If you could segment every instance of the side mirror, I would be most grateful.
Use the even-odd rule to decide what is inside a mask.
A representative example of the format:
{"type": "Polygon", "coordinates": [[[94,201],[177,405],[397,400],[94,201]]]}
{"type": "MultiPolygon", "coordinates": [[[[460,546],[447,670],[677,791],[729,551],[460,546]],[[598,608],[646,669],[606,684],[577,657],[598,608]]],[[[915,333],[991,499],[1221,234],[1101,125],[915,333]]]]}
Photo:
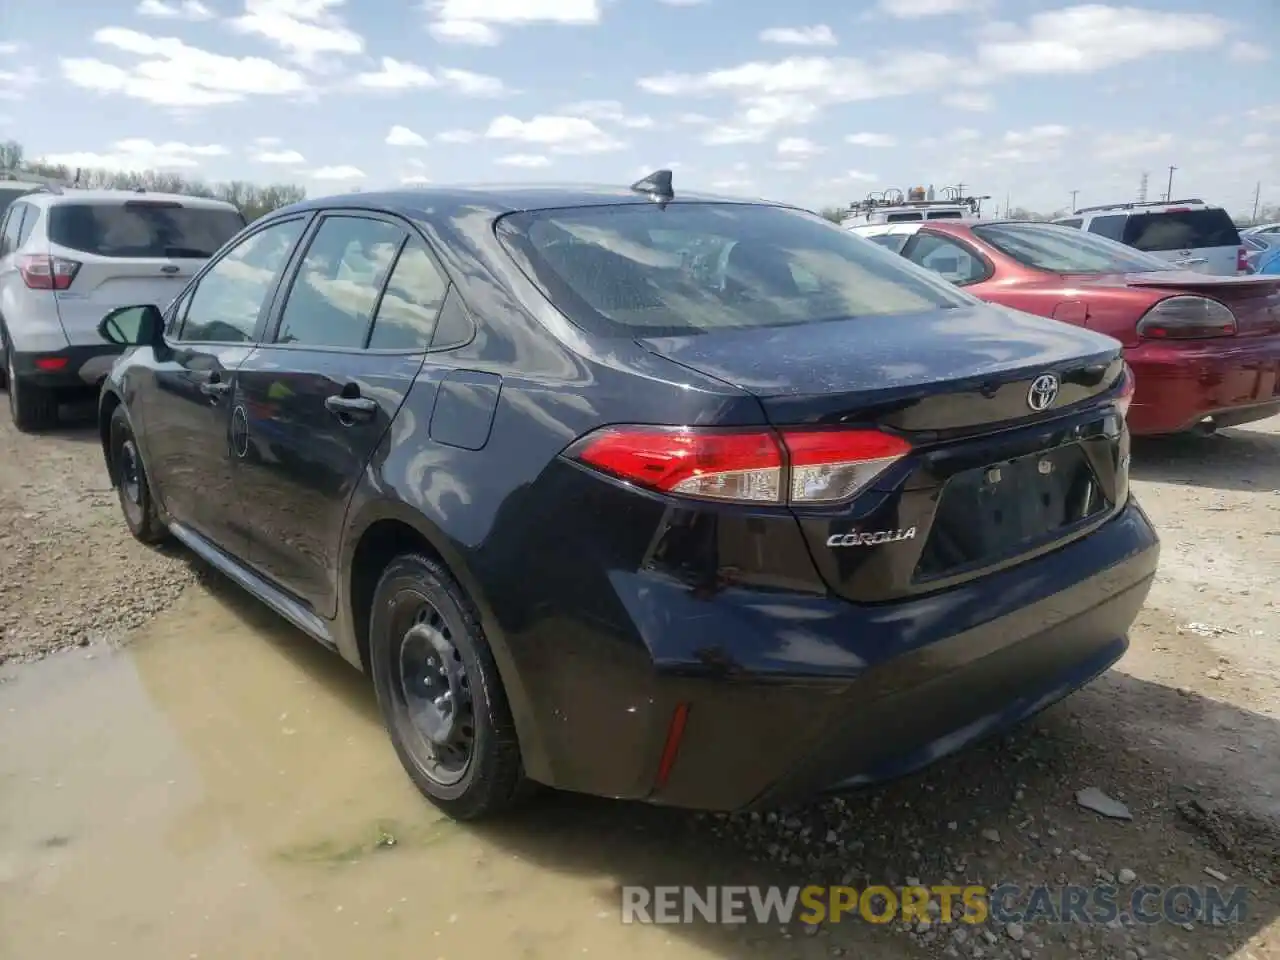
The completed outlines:
{"type": "Polygon", "coordinates": [[[107,314],[98,325],[98,331],[104,340],[124,347],[146,345],[157,345],[161,342],[163,326],[163,317],[158,307],[149,304],[116,308],[107,314]]]}

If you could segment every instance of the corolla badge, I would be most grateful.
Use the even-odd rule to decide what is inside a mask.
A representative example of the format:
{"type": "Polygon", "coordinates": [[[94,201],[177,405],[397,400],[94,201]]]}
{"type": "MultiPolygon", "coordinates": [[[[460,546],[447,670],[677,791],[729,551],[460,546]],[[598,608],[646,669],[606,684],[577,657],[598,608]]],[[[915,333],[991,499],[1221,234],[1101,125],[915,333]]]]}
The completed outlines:
{"type": "Polygon", "coordinates": [[[826,545],[830,547],[851,547],[877,545],[915,538],[917,533],[916,526],[903,529],[874,531],[870,532],[854,531],[843,534],[833,534],[827,538],[826,545]]]}
{"type": "Polygon", "coordinates": [[[1041,412],[1051,407],[1057,397],[1059,390],[1059,381],[1057,375],[1050,373],[1046,373],[1035,378],[1030,387],[1027,397],[1027,405],[1033,412],[1041,412]]]}

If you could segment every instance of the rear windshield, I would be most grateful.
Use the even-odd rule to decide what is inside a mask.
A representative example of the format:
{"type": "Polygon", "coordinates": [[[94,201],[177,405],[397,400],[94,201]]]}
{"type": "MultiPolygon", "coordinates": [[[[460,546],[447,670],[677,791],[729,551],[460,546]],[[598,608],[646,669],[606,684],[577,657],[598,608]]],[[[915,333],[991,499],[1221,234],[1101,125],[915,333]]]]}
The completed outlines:
{"type": "Polygon", "coordinates": [[[1140,250],[1154,252],[1215,247],[1239,246],[1240,240],[1238,230],[1224,209],[1211,209],[1133,214],[1128,217],[1123,234],[1124,242],[1140,250]]]}
{"type": "Polygon", "coordinates": [[[152,201],[128,201],[124,203],[102,204],[75,203],[57,205],[51,209],[48,229],[51,242],[79,251],[109,257],[132,258],[208,258],[245,225],[243,217],[235,210],[181,206],[176,202],[152,201]]]}
{"type": "Polygon", "coordinates": [[[815,215],[791,209],[749,204],[675,203],[664,207],[654,204],[584,207],[513,214],[500,221],[499,236],[527,273],[571,319],[585,328],[634,337],[689,334],[754,327],[801,325],[849,318],[900,315],[974,304],[976,300],[923,269],[815,215]]]}
{"type": "Polygon", "coordinates": [[[1162,271],[1173,269],[1170,263],[1100,236],[1069,227],[1046,223],[977,224],[972,228],[974,235],[1006,255],[1029,267],[1061,274],[1101,274],[1162,271]]]}

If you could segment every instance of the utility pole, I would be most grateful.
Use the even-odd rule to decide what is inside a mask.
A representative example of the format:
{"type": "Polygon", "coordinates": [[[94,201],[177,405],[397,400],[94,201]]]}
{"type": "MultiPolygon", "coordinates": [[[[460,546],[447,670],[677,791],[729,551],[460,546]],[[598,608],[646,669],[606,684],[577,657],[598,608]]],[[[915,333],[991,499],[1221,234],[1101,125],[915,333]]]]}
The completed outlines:
{"type": "Polygon", "coordinates": [[[1148,192],[1148,188],[1149,174],[1144,171],[1141,176],[1140,185],[1138,195],[1138,202],[1143,203],[1147,202],[1148,192]]]}
{"type": "Polygon", "coordinates": [[[1074,213],[1077,208],[1077,197],[1080,190],[1071,190],[1071,212],[1074,213]]]}
{"type": "Polygon", "coordinates": [[[1257,224],[1258,218],[1258,212],[1260,197],[1260,181],[1258,181],[1255,188],[1255,198],[1253,206],[1252,222],[1257,224]]]}
{"type": "Polygon", "coordinates": [[[1165,202],[1167,203],[1172,201],[1172,187],[1173,173],[1177,170],[1176,166],[1171,165],[1168,169],[1169,173],[1167,191],[1165,198],[1165,202]]]}

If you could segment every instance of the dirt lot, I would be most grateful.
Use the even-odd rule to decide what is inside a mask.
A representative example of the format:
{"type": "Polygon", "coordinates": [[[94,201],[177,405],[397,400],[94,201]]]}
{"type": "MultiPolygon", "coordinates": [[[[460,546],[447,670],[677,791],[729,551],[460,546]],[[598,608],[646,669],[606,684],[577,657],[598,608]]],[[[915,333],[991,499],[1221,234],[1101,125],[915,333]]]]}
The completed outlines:
{"type": "Polygon", "coordinates": [[[438,820],[403,783],[361,678],[174,550],[163,554],[133,543],[120,520],[92,428],[71,426],[43,439],[22,436],[0,421],[0,904],[0,956],[49,960],[74,956],[341,956],[372,946],[384,956],[613,956],[817,958],[826,956],[951,957],[1280,958],[1280,471],[1280,422],[1275,420],[1208,439],[1138,444],[1134,456],[1135,492],[1163,534],[1162,570],[1124,660],[1111,673],[1020,731],[890,787],[762,816],[696,816],[578,798],[548,796],[517,823],[465,830],[438,820]],[[616,922],[618,885],[628,883],[927,883],[1246,885],[1251,891],[1244,922],[1225,925],[988,925],[982,929],[845,924],[827,929],[627,928],[616,922]],[[1133,819],[1107,819],[1078,805],[1075,793],[1089,786],[1125,803],[1133,819]],[[406,917],[399,894],[410,888],[437,890],[426,912],[406,917]],[[383,854],[383,818],[402,823],[394,854],[383,854]],[[432,886],[442,866],[455,877],[449,886],[432,886]],[[503,907],[477,912],[476,899],[503,907]]]}

